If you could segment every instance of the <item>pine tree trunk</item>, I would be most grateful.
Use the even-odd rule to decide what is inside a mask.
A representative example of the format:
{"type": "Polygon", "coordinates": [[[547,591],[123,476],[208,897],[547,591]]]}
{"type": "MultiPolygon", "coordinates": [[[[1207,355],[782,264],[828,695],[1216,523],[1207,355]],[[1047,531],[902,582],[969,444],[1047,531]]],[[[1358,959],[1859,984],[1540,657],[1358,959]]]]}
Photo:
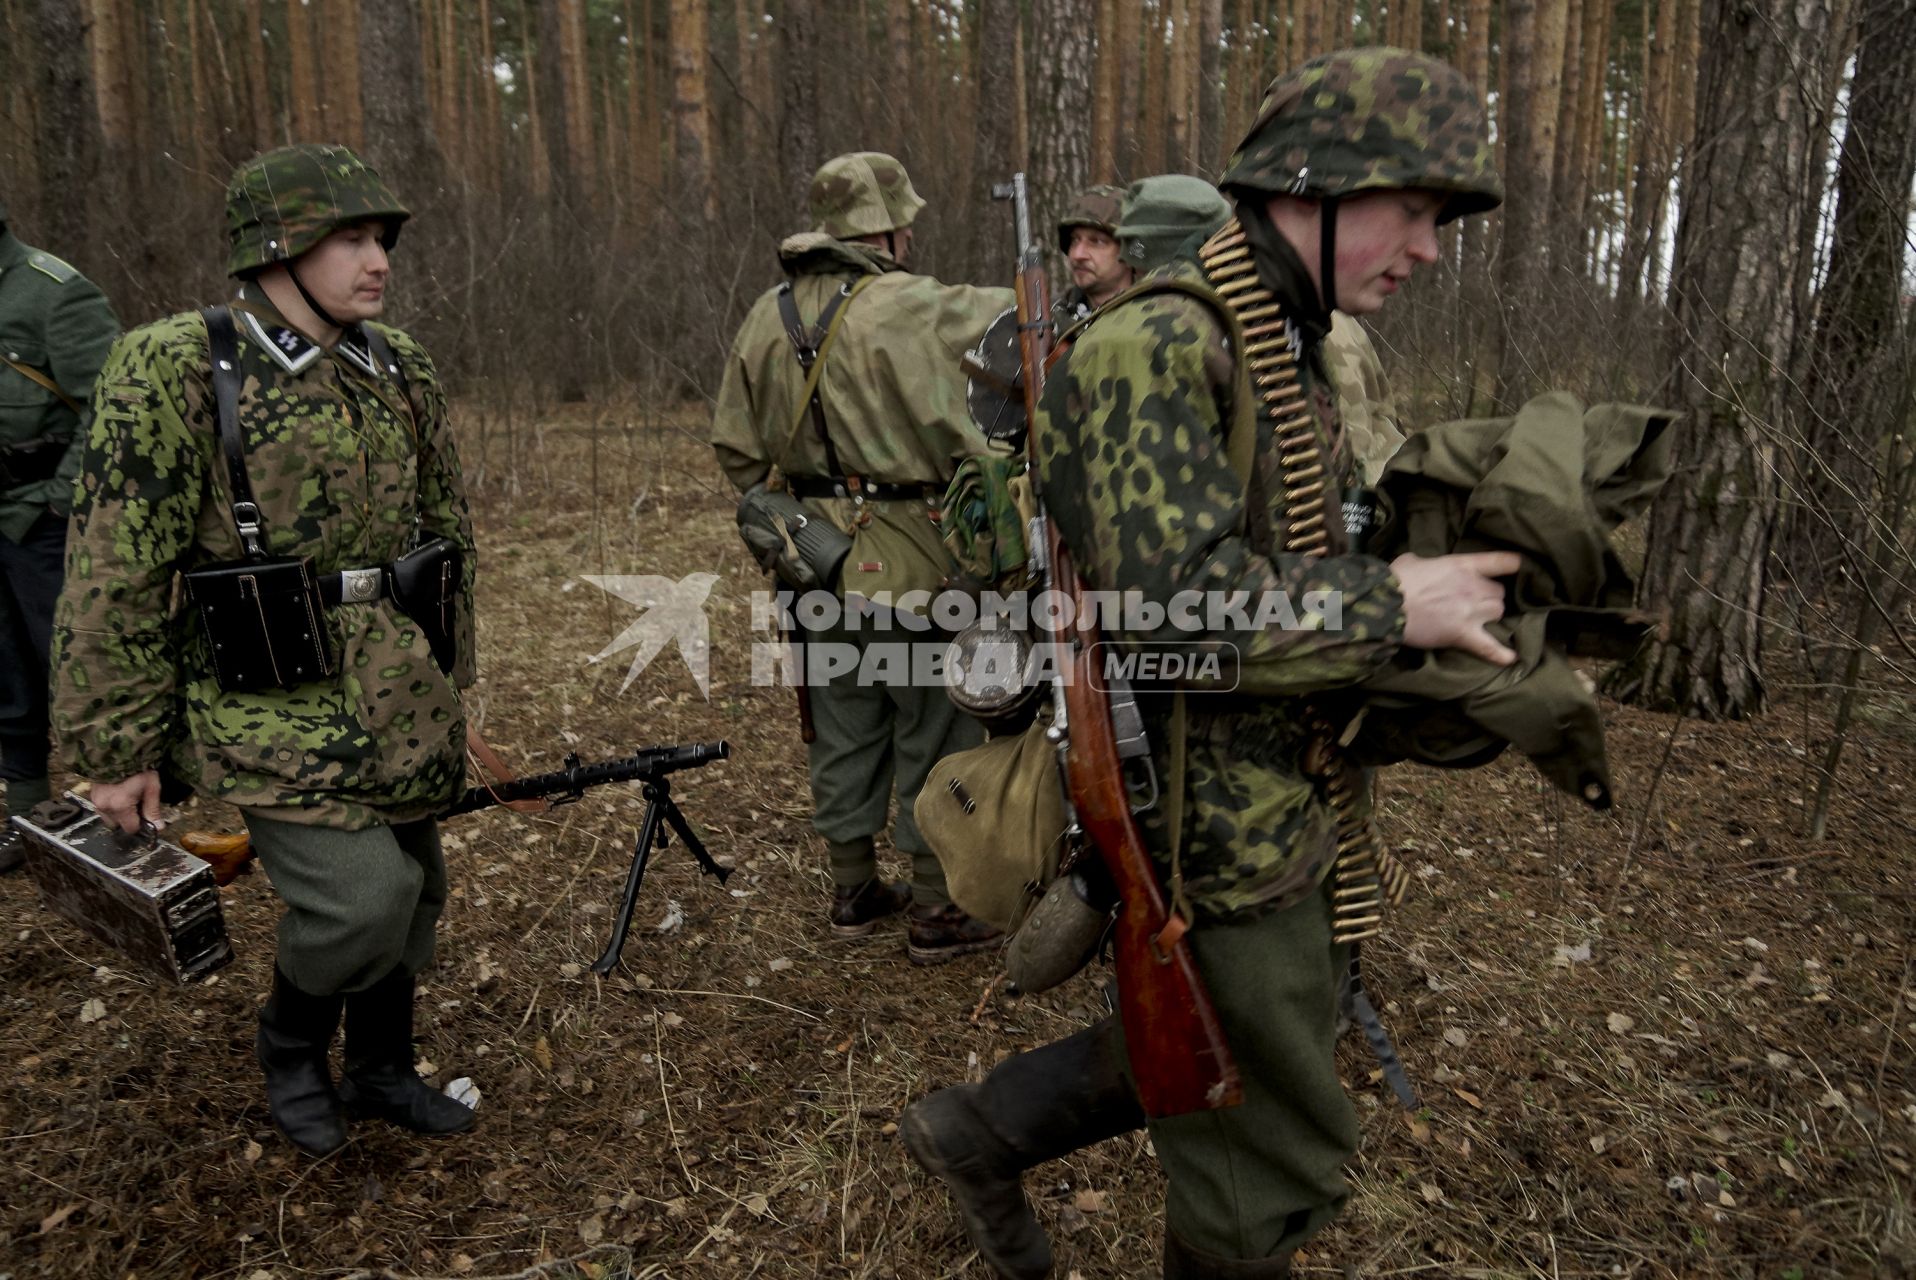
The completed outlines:
{"type": "Polygon", "coordinates": [[[1091,181],[1105,183],[1112,181],[1116,166],[1117,94],[1118,52],[1116,46],[1117,0],[1095,0],[1097,15],[1097,39],[1093,54],[1095,64],[1092,113],[1091,181]]]}
{"type": "Polygon", "coordinates": [[[1196,0],[1198,9],[1196,27],[1197,50],[1196,63],[1196,95],[1195,172],[1214,175],[1221,169],[1224,125],[1224,83],[1221,46],[1223,35],[1223,0],[1196,0]]]}
{"type": "Polygon", "coordinates": [[[780,83],[782,94],[779,136],[780,168],[792,207],[802,219],[807,206],[812,176],[827,157],[820,154],[818,114],[819,97],[816,0],[785,0],[781,47],[780,83]]]}
{"type": "Polygon", "coordinates": [[[358,27],[359,107],[363,115],[366,147],[369,157],[408,199],[421,203],[433,201],[444,179],[444,161],[439,149],[437,123],[429,106],[423,63],[415,54],[420,38],[418,9],[413,0],[380,0],[361,9],[358,27]]]}
{"type": "Polygon", "coordinates": [[[1620,679],[1618,691],[1638,702],[1712,718],[1752,716],[1762,708],[1761,625],[1771,535],[1777,514],[1777,450],[1795,426],[1798,408],[1786,370],[1797,333],[1793,302],[1799,274],[1808,270],[1800,224],[1811,205],[1797,199],[1750,199],[1751,191],[1797,193],[1822,189],[1823,175],[1809,170],[1814,152],[1806,113],[1779,109],[1800,93],[1822,91],[1803,77],[1829,37],[1828,0],[1705,0],[1694,158],[1684,190],[1673,273],[1670,403],[1686,415],[1676,439],[1673,475],[1653,506],[1640,600],[1668,612],[1663,634],[1620,679]]]}
{"type": "Polygon", "coordinates": [[[1158,0],[1158,6],[1147,15],[1144,31],[1144,117],[1141,133],[1140,175],[1161,173],[1166,169],[1165,156],[1167,132],[1167,52],[1165,36],[1166,23],[1163,10],[1172,0],[1158,0]]]}
{"type": "Polygon", "coordinates": [[[1551,178],[1560,119],[1559,77],[1566,34],[1567,0],[1507,0],[1503,61],[1508,70],[1508,100],[1518,104],[1504,116],[1507,155],[1505,172],[1523,176],[1508,185],[1500,222],[1497,382],[1497,398],[1508,406],[1525,399],[1535,380],[1536,337],[1551,306],[1544,293],[1551,222],[1551,178]]]}
{"type": "Polygon", "coordinates": [[[1031,103],[1033,117],[1055,123],[1039,129],[1031,141],[1031,165],[1035,202],[1034,215],[1040,228],[1053,226],[1072,196],[1089,182],[1091,169],[1087,132],[1080,124],[1094,114],[1091,93],[1096,0],[1037,0],[1032,6],[1035,49],[1031,103]]]}
{"type": "Polygon", "coordinates": [[[324,140],[326,129],[319,82],[319,72],[309,11],[300,0],[283,0],[291,81],[290,126],[295,139],[301,141],[324,140]]]}
{"type": "Polygon", "coordinates": [[[670,44],[673,76],[672,116],[674,123],[674,167],[675,189],[681,210],[700,212],[708,223],[716,217],[717,208],[712,161],[710,112],[706,73],[709,54],[705,0],[671,0],[670,44]]]}
{"type": "Polygon", "coordinates": [[[38,111],[35,163],[40,178],[37,216],[31,221],[35,236],[65,256],[84,261],[90,257],[90,200],[79,196],[90,189],[99,168],[103,138],[86,43],[86,15],[80,0],[35,0],[32,54],[38,111]]]}
{"type": "Polygon", "coordinates": [[[1908,345],[1899,339],[1899,304],[1906,259],[1906,196],[1916,178],[1916,0],[1865,0],[1859,17],[1860,46],[1837,173],[1835,217],[1828,272],[1819,301],[1806,378],[1811,410],[1805,433],[1800,500],[1786,530],[1788,563],[1807,592],[1834,581],[1842,548],[1868,545],[1867,514],[1883,507],[1875,465],[1882,441],[1898,431],[1897,409],[1908,401],[1911,372],[1903,363],[1908,345]]]}
{"type": "Polygon", "coordinates": [[[1125,183],[1145,175],[1139,119],[1144,96],[1143,65],[1143,0],[1111,0],[1116,6],[1117,93],[1114,136],[1115,180],[1125,183]]]}
{"type": "MultiPolygon", "coordinates": [[[[359,0],[329,0],[320,29],[322,41],[322,96],[328,140],[354,147],[364,145],[364,123],[361,105],[361,66],[357,39],[360,17],[359,0]]],[[[381,4],[412,9],[412,0],[380,0],[381,4]]]]}

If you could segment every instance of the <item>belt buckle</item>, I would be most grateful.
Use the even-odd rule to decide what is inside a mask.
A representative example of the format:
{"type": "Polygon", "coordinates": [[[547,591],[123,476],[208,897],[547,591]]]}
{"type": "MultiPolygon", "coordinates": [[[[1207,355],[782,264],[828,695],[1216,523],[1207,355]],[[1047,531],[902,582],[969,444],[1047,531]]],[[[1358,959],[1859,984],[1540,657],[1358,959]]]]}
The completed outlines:
{"type": "Polygon", "coordinates": [[[365,603],[377,600],[380,595],[383,582],[383,570],[379,568],[345,569],[340,574],[342,603],[365,603]]]}

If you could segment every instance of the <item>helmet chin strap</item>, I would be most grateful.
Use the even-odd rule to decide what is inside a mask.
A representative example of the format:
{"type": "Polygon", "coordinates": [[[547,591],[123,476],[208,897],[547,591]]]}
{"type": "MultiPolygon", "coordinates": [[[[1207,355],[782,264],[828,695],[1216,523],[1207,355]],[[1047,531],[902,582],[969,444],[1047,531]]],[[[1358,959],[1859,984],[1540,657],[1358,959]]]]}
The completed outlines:
{"type": "Polygon", "coordinates": [[[1319,269],[1321,302],[1327,313],[1337,309],[1336,280],[1336,227],[1338,219],[1339,197],[1326,195],[1320,199],[1320,254],[1319,269]]]}
{"type": "Polygon", "coordinates": [[[295,260],[285,263],[287,272],[303,300],[316,317],[332,328],[342,331],[348,327],[328,312],[304,284],[300,277],[295,260]]]}

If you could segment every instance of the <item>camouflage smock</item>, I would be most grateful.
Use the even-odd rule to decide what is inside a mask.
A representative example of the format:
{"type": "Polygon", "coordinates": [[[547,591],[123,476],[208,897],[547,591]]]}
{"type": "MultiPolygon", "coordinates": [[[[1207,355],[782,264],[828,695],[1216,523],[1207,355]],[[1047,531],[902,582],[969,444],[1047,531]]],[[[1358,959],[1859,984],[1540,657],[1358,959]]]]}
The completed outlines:
{"type": "Polygon", "coordinates": [[[15,445],[45,438],[70,441],[51,477],[17,485],[0,494],[0,536],[19,543],[49,507],[64,517],[79,463],[81,418],[95,379],[120,327],[103,293],[68,263],[20,242],[0,220],[0,358],[0,445],[15,445]],[[82,407],[79,412],[9,362],[26,366],[59,386],[63,395],[82,407]]]}
{"type": "MultiPolygon", "coordinates": [[[[959,459],[986,451],[986,441],[968,416],[960,360],[996,316],[1014,304],[1012,290],[948,284],[906,271],[881,250],[809,233],[790,237],[779,248],[781,262],[793,277],[794,301],[805,324],[816,324],[835,290],[864,276],[876,277],[842,308],[842,318],[820,375],[819,392],[832,444],[846,472],[877,482],[925,485],[935,499],[942,495],[959,459]]],[[[788,476],[826,477],[831,469],[809,418],[793,430],[806,378],[785,329],[774,289],[759,297],[740,328],[726,362],[709,437],[724,471],[741,492],[767,479],[774,466],[788,476]]],[[[871,593],[936,588],[951,567],[927,503],[918,499],[866,503],[870,514],[863,516],[845,499],[806,499],[806,505],[855,536],[843,586],[871,593]],[[858,543],[865,537],[900,561],[880,573],[858,574],[859,564],[880,563],[858,543]]]]}
{"type": "Polygon", "coordinates": [[[1363,484],[1375,486],[1386,464],[1406,438],[1400,425],[1397,407],[1378,355],[1365,326],[1356,318],[1336,311],[1322,347],[1322,357],[1333,390],[1338,420],[1354,461],[1357,475],[1363,484]]]}
{"type": "MultiPolygon", "coordinates": [[[[1327,797],[1299,762],[1308,736],[1302,719],[1306,695],[1350,686],[1384,664],[1400,646],[1404,623],[1401,589],[1383,560],[1345,554],[1312,561],[1259,549],[1283,546],[1285,524],[1277,449],[1265,424],[1258,421],[1254,491],[1272,496],[1261,509],[1247,511],[1247,487],[1226,456],[1225,437],[1240,392],[1226,329],[1210,305],[1188,293],[1147,292],[1104,308],[1051,370],[1037,424],[1045,502],[1091,589],[1133,591],[1162,606],[1179,592],[1284,593],[1301,608],[1305,592],[1340,591],[1342,629],[1180,630],[1169,623],[1153,632],[1121,632],[1120,643],[1230,643],[1238,649],[1237,687],[1232,693],[1192,691],[1181,862],[1187,896],[1202,917],[1289,906],[1307,894],[1331,867],[1333,816],[1327,797]]],[[[1333,451],[1334,470],[1351,470],[1349,444],[1336,438],[1335,408],[1306,361],[1305,388],[1333,451]]],[[[1162,802],[1142,818],[1146,839],[1162,864],[1169,849],[1162,802]]],[[[1159,779],[1169,779],[1168,735],[1160,713],[1151,739],[1159,779]]],[[[1158,275],[1203,285],[1197,266],[1177,261],[1158,275]]]]}
{"type": "Polygon", "coordinates": [[[423,817],[444,806],[464,781],[464,717],[457,692],[473,680],[472,576],[475,564],[471,527],[441,387],[425,350],[402,332],[381,326],[406,375],[407,397],[348,340],[329,353],[286,328],[252,285],[234,307],[242,378],[239,412],[268,555],[311,557],[319,573],[382,565],[412,546],[415,523],[462,546],[466,573],[457,623],[460,660],[450,680],[433,662],[424,635],[387,599],[325,611],[338,666],[336,677],[287,689],[223,693],[215,681],[196,609],[169,612],[177,572],[241,556],[225,463],[216,438],[206,328],[199,312],[177,315],[130,332],[118,343],[100,377],[69,536],[65,586],[55,617],[52,718],[62,761],[76,774],[106,782],[162,767],[207,795],[287,821],[352,830],[423,817]]]}

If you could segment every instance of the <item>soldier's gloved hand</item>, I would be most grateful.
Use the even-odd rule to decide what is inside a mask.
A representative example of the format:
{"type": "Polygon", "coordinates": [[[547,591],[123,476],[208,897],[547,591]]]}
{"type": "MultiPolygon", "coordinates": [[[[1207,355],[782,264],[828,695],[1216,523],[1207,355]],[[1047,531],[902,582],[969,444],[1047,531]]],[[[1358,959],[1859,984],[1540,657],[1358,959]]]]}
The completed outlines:
{"type": "Polygon", "coordinates": [[[1406,623],[1403,644],[1424,649],[1459,648],[1503,667],[1516,663],[1518,655],[1489,634],[1484,626],[1503,617],[1505,590],[1496,579],[1516,573],[1522,564],[1516,552],[1483,552],[1426,558],[1405,554],[1392,561],[1391,568],[1402,588],[1406,623]]]}
{"type": "Polygon", "coordinates": [[[150,769],[115,783],[94,782],[88,797],[98,812],[125,832],[131,834],[139,831],[143,822],[151,823],[156,830],[164,827],[161,818],[161,787],[158,771],[150,769]]]}

